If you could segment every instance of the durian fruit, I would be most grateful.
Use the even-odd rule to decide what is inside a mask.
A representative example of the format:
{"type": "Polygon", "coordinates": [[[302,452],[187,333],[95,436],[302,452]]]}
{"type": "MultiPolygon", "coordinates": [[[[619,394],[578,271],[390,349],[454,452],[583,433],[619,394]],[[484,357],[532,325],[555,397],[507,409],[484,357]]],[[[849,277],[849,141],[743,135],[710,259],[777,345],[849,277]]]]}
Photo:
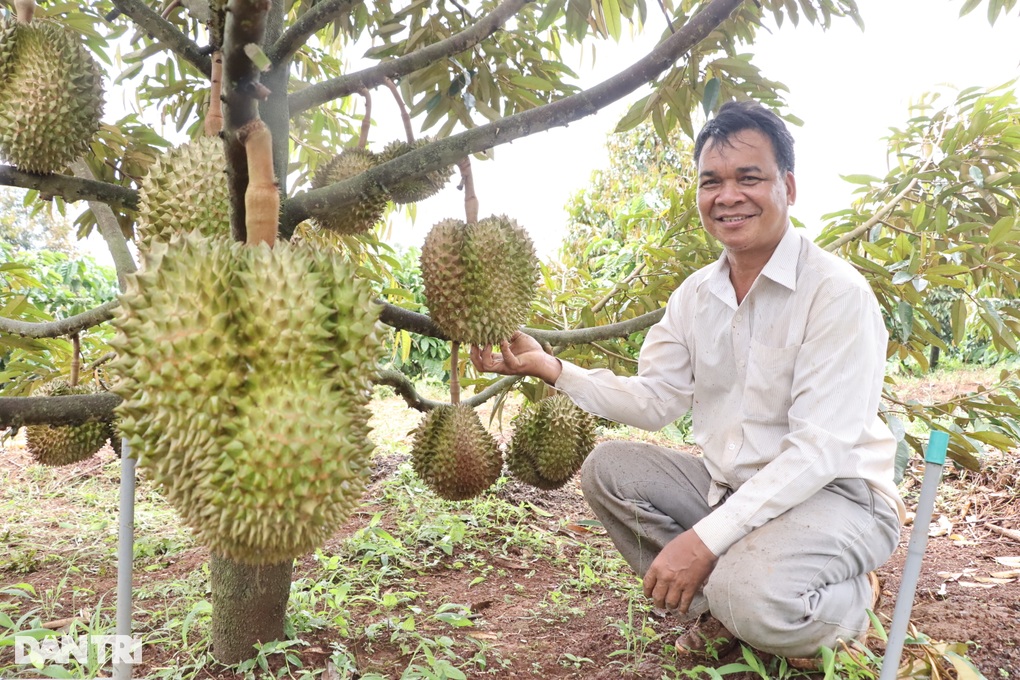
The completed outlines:
{"type": "Polygon", "coordinates": [[[2,84],[6,82],[6,75],[13,63],[13,58],[15,42],[15,37],[17,30],[17,21],[12,18],[8,18],[0,17],[0,88],[2,88],[2,84]]]}
{"type": "MultiPolygon", "coordinates": [[[[417,202],[433,196],[445,186],[453,173],[453,165],[431,171],[422,176],[403,180],[389,187],[390,196],[394,203],[401,204],[417,202]]],[[[432,138],[423,138],[410,143],[397,140],[387,145],[380,154],[382,162],[389,161],[416,149],[426,146],[432,142],[432,138]]]]}
{"type": "Polygon", "coordinates": [[[491,216],[471,225],[456,219],[444,220],[435,225],[426,237],[420,259],[426,300],[432,319],[451,340],[480,345],[496,344],[510,337],[527,319],[538,281],[539,265],[532,242],[523,228],[507,216],[491,216]]]}
{"type": "Polygon", "coordinates": [[[154,240],[167,241],[176,233],[196,229],[208,236],[220,235],[229,236],[230,203],[223,143],[218,137],[202,137],[165,152],[155,161],[142,181],[139,191],[138,217],[135,229],[140,243],[147,246],[154,240]]]}
{"type": "Polygon", "coordinates": [[[578,407],[565,395],[558,394],[527,406],[514,420],[514,433],[507,451],[507,466],[511,474],[521,482],[546,490],[560,488],[578,471],[595,444],[595,419],[578,407]]]}
{"type": "MultiPolygon", "coordinates": [[[[344,234],[355,234],[367,232],[381,219],[389,196],[382,188],[375,187],[358,197],[358,201],[350,205],[337,209],[327,217],[317,216],[314,221],[321,228],[344,234]]],[[[311,181],[312,187],[316,189],[331,185],[355,176],[381,163],[379,155],[359,147],[352,147],[344,150],[319,166],[311,181]]]]}
{"type": "Polygon", "coordinates": [[[436,494],[448,500],[464,500],[477,496],[496,482],[502,470],[502,460],[495,441],[482,424],[474,410],[467,405],[441,405],[428,412],[415,432],[412,447],[412,463],[414,471],[436,494]]]}
{"type": "Polygon", "coordinates": [[[24,172],[37,173],[58,172],[87,151],[92,137],[99,128],[103,104],[102,75],[98,64],[75,34],[52,21],[36,20],[27,24],[5,25],[0,32],[0,157],[24,172]]]}
{"type": "Polygon", "coordinates": [[[220,556],[250,564],[273,564],[299,556],[321,544],[353,510],[365,487],[373,445],[368,436],[370,384],[381,343],[372,289],[337,254],[284,244],[251,246],[189,232],[152,246],[139,273],[131,276],[114,324],[118,332],[112,343],[119,354],[108,369],[115,380],[112,390],[124,399],[118,409],[119,427],[139,462],[203,543],[220,556]]]}
{"type": "MultiPolygon", "coordinates": [[[[112,433],[111,423],[103,421],[93,421],[75,426],[61,426],[39,425],[26,427],[26,447],[35,461],[45,465],[60,466],[76,463],[91,457],[100,450],[112,433]]],[[[55,380],[40,388],[37,396],[63,396],[93,394],[99,391],[94,385],[82,384],[73,387],[63,380],[55,380]]]]}

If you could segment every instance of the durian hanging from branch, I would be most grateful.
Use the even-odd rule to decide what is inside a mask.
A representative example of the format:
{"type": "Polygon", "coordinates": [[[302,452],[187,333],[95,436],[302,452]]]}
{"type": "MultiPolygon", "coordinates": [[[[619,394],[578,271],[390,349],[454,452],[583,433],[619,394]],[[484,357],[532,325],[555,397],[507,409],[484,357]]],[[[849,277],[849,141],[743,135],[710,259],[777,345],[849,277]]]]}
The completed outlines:
{"type": "Polygon", "coordinates": [[[204,125],[205,136],[183,144],[162,154],[152,165],[143,179],[139,191],[138,217],[135,227],[136,239],[143,248],[148,248],[153,241],[167,242],[175,234],[195,229],[207,236],[228,236],[230,232],[230,201],[226,158],[222,141],[219,137],[223,124],[221,92],[222,88],[222,54],[218,51],[213,54],[209,102],[204,125]]]}
{"type": "MultiPolygon", "coordinates": [[[[311,180],[312,188],[320,188],[343,181],[360,174],[382,163],[381,157],[367,149],[368,135],[371,122],[371,94],[363,87],[360,93],[365,101],[365,109],[358,146],[345,149],[320,165],[311,180]]],[[[347,207],[329,209],[327,213],[317,214],[314,219],[318,227],[342,234],[357,234],[369,231],[382,217],[390,195],[380,187],[372,186],[359,196],[357,201],[347,207]]]]}
{"type": "Polygon", "coordinates": [[[77,35],[55,22],[34,18],[35,2],[20,0],[17,4],[17,21],[0,20],[0,157],[20,170],[38,174],[58,172],[88,151],[92,137],[99,129],[103,106],[102,71],[77,35]]]}

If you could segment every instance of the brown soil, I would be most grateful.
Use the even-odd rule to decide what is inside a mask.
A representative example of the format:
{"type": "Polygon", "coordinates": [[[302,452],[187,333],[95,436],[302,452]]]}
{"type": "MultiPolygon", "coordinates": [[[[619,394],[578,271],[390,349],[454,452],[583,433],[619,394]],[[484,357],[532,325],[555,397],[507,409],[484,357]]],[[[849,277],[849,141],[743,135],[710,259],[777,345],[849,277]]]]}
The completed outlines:
{"type": "MultiPolygon", "coordinates": [[[[498,492],[508,503],[530,503],[536,508],[531,528],[544,529],[565,560],[551,561],[542,550],[507,544],[502,553],[486,557],[494,567],[481,583],[471,583],[477,575],[457,566],[458,553],[420,571],[414,586],[424,594],[415,604],[425,609],[447,602],[469,606],[473,626],[455,629],[422,616],[416,630],[424,636],[451,636],[463,659],[470,658],[472,649],[487,649],[486,666],[464,667],[467,678],[650,678],[677,677],[675,670],[696,665],[678,663],[671,646],[680,628],[669,616],[658,616],[613,589],[594,586],[576,591],[569,602],[557,603],[552,595],[565,582],[578,576],[574,559],[587,543],[613,556],[612,546],[598,530],[576,522],[593,519],[575,485],[544,493],[510,481],[498,492]]],[[[1020,678],[1020,584],[1015,577],[991,581],[991,574],[1017,570],[994,560],[1020,555],[1020,542],[996,532],[990,526],[1020,531],[1016,502],[1018,465],[1015,454],[993,459],[981,474],[947,470],[937,507],[929,541],[913,607],[912,626],[935,641],[970,642],[968,655],[987,678],[1020,678]]],[[[389,627],[372,637],[362,634],[341,641],[352,652],[362,673],[373,671],[393,679],[423,658],[393,641],[389,627]]],[[[344,540],[382,509],[380,486],[406,454],[397,452],[379,458],[374,481],[362,512],[357,513],[325,547],[325,553],[339,552],[344,540]]],[[[73,578],[80,593],[73,598],[75,608],[105,606],[114,600],[115,566],[80,570],[73,578]]],[[[207,556],[202,548],[191,548],[167,558],[159,570],[135,572],[136,588],[183,578],[200,570],[207,556]]],[[[66,563],[43,560],[31,573],[0,572],[0,591],[16,583],[30,583],[40,594],[68,575],[66,563]]],[[[877,615],[888,628],[909,538],[908,528],[893,559],[879,571],[884,593],[877,615]]],[[[305,669],[326,669],[332,643],[342,639],[335,630],[325,627],[300,637],[307,645],[297,649],[305,669]]],[[[7,483],[30,483],[29,462],[19,447],[8,444],[0,462],[11,474],[7,483]]],[[[144,667],[135,671],[135,678],[177,663],[173,647],[154,645],[144,649],[144,667]]],[[[101,458],[50,474],[90,475],[112,459],[109,450],[101,458]]],[[[352,611],[352,631],[385,622],[367,609],[352,611]]],[[[310,556],[298,561],[296,577],[316,577],[320,567],[310,556]]],[[[242,676],[208,667],[197,677],[229,679],[242,676]]],[[[915,502],[919,478],[905,484],[908,505],[915,502]]],[[[392,398],[383,405],[383,418],[403,408],[392,398]]],[[[140,611],[156,608],[158,598],[136,602],[140,611]]],[[[0,650],[0,667],[12,661],[9,648],[0,650]]],[[[321,678],[357,678],[329,669],[321,678]]],[[[872,636],[868,647],[881,654],[883,642],[872,636]]],[[[387,436],[406,436],[406,422],[387,436]]],[[[145,631],[146,615],[136,618],[136,628],[145,631]]],[[[719,662],[740,660],[739,650],[719,662]]],[[[4,508],[4,491],[0,488],[0,508],[4,508]]],[[[57,609],[65,617],[77,612],[57,609]]]]}

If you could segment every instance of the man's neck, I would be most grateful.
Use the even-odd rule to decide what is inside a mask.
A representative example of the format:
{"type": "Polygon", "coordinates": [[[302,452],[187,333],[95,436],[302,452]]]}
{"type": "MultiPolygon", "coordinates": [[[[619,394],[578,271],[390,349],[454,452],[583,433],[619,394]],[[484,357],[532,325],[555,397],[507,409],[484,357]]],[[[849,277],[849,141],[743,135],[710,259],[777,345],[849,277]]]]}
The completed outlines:
{"type": "Polygon", "coordinates": [[[738,305],[743,301],[763,269],[770,259],[775,250],[774,246],[771,251],[764,254],[758,253],[752,255],[739,253],[727,252],[727,260],[729,267],[729,278],[735,292],[738,305]]]}

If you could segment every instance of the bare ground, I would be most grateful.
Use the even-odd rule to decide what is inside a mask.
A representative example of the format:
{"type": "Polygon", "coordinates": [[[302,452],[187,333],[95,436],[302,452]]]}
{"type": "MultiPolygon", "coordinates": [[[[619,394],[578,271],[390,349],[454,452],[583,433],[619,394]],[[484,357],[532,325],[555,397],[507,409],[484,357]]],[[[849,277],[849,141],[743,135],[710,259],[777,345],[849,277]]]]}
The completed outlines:
{"type": "MultiPolygon", "coordinates": [[[[415,604],[457,603],[468,607],[473,625],[453,630],[437,621],[418,619],[418,634],[451,637],[454,644],[480,649],[482,660],[463,668],[467,678],[675,678],[686,666],[676,661],[671,645],[681,627],[667,616],[658,616],[619,588],[599,588],[597,578],[575,587],[569,599],[556,600],[564,583],[579,581],[577,557],[592,547],[611,557],[613,548],[599,530],[584,523],[593,519],[575,484],[545,493],[510,481],[497,492],[504,501],[533,509],[529,530],[548,536],[546,547],[508,545],[484,558],[493,566],[481,581],[459,561],[457,552],[420,570],[414,582],[422,597],[415,604]],[[551,550],[562,559],[549,560],[551,550]]],[[[912,628],[936,641],[971,643],[967,654],[987,678],[1020,678],[1020,587],[1009,558],[1020,559],[1020,542],[993,528],[1020,531],[1017,509],[1017,454],[990,456],[982,473],[946,469],[912,615],[912,628]]],[[[37,593],[63,592],[49,609],[53,618],[72,617],[113,602],[116,575],[112,555],[104,562],[88,561],[68,570],[73,554],[0,560],[0,591],[19,583],[31,584],[37,593]],[[71,577],[74,589],[56,587],[71,577]]],[[[375,672],[396,679],[412,664],[421,662],[421,651],[407,648],[372,608],[352,610],[351,630],[365,631],[350,639],[328,626],[302,634],[298,652],[305,669],[325,669],[335,643],[343,643],[361,673],[375,672]]],[[[145,631],[149,614],[173,594],[160,591],[158,585],[196,577],[208,557],[203,548],[167,546],[167,557],[135,572],[135,588],[150,595],[138,599],[137,630],[145,631]]],[[[8,443],[0,459],[0,471],[6,472],[6,487],[0,489],[0,511],[8,505],[12,485],[39,483],[40,476],[61,475],[68,480],[97,475],[114,463],[111,451],[67,469],[46,470],[33,466],[18,443],[8,443]]],[[[381,510],[383,527],[392,523],[381,500],[381,486],[407,454],[392,452],[377,459],[376,475],[363,507],[324,548],[324,554],[342,554],[343,542],[381,510]]],[[[41,513],[52,519],[31,527],[0,526],[0,538],[6,543],[11,535],[60,536],[66,524],[59,519],[79,512],[56,497],[47,499],[41,513]]],[[[884,594],[877,613],[886,627],[892,614],[910,530],[906,530],[894,558],[880,570],[884,594]]],[[[380,435],[405,439],[415,420],[394,397],[375,404],[380,435]]],[[[172,642],[147,646],[138,678],[176,664],[180,650],[172,642]]],[[[972,388],[966,379],[950,386],[919,383],[914,387],[946,396],[972,388]]],[[[295,578],[317,578],[322,565],[310,556],[298,561],[295,578]]],[[[209,664],[197,677],[233,678],[242,676],[209,664]]],[[[917,477],[904,484],[908,505],[916,501],[917,477]]],[[[361,677],[331,668],[323,677],[361,677]]],[[[884,644],[873,635],[868,647],[881,654],[884,644]]],[[[10,648],[0,651],[0,666],[11,661],[10,648]]],[[[13,596],[0,594],[0,603],[13,601],[13,596]]],[[[738,651],[720,663],[739,659],[738,651]]]]}

